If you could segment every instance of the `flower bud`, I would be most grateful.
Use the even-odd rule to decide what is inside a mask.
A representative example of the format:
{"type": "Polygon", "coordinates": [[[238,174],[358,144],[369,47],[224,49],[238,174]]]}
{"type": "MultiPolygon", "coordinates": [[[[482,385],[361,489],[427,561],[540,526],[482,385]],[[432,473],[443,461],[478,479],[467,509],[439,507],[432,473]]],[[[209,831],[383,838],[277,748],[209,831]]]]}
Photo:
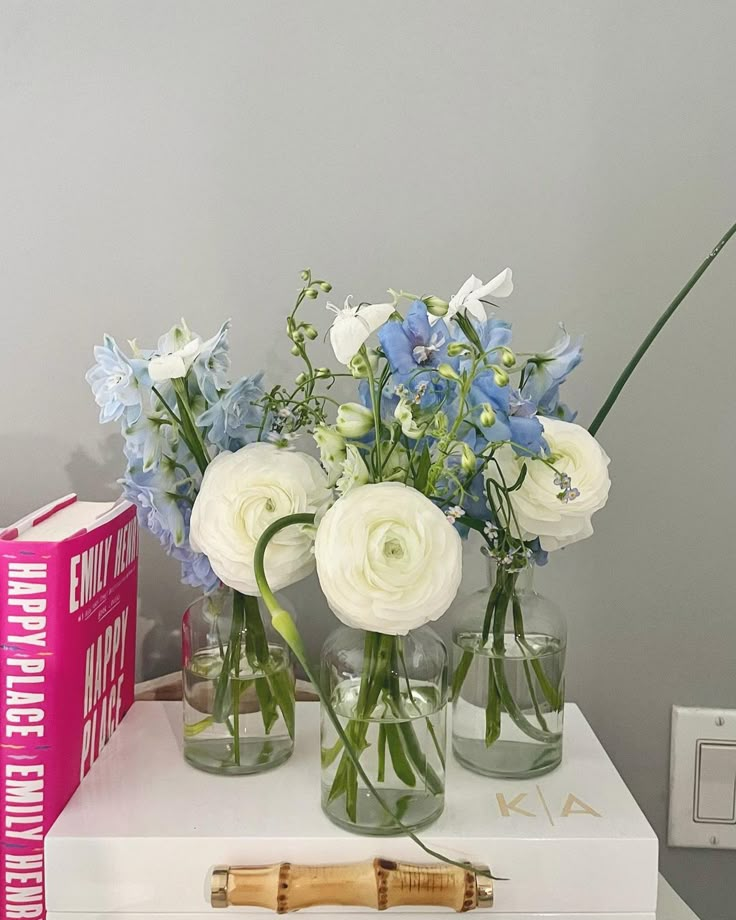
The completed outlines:
{"type": "Polygon", "coordinates": [[[295,323],[293,318],[289,315],[286,322],[287,333],[290,337],[293,332],[295,327],[295,323]]]}
{"type": "Polygon", "coordinates": [[[302,280],[307,281],[309,278],[311,271],[310,269],[306,269],[302,271],[301,270],[300,276],[302,280]]]}
{"type": "Polygon", "coordinates": [[[485,427],[489,427],[493,426],[496,420],[496,415],[492,407],[489,403],[485,403],[482,407],[480,418],[481,424],[485,427]]]}
{"type": "Polygon", "coordinates": [[[448,363],[443,363],[438,366],[437,371],[443,378],[459,382],[461,379],[458,373],[448,363]]]}
{"type": "Polygon", "coordinates": [[[294,344],[291,348],[290,350],[292,355],[297,356],[301,355],[301,349],[299,345],[298,344],[294,344]]]}
{"type": "Polygon", "coordinates": [[[321,379],[331,376],[331,372],[329,368],[323,367],[319,367],[315,369],[315,377],[321,379]]]}
{"type": "Polygon", "coordinates": [[[303,328],[304,335],[311,340],[317,339],[318,334],[317,329],[311,324],[306,324],[303,328]]]}
{"type": "Polygon", "coordinates": [[[302,386],[307,380],[307,375],[302,371],[295,379],[295,384],[298,386],[302,386]]]}
{"type": "Polygon", "coordinates": [[[319,286],[323,292],[328,293],[332,290],[332,286],[329,282],[323,281],[318,282],[319,286]]]}
{"type": "Polygon", "coordinates": [[[465,355],[470,353],[470,349],[466,344],[459,342],[451,342],[447,348],[447,354],[451,357],[457,357],[461,355],[465,355]]]}
{"type": "Polygon", "coordinates": [[[474,454],[468,444],[463,443],[462,448],[461,463],[461,467],[464,472],[471,474],[475,472],[476,468],[476,459],[474,454]]]}
{"type": "Polygon", "coordinates": [[[317,299],[319,293],[313,288],[311,287],[305,290],[305,296],[310,299],[317,299]]]}
{"type": "Polygon", "coordinates": [[[301,329],[295,329],[291,336],[292,340],[296,343],[302,343],[304,340],[304,334],[301,329]]]}
{"type": "Polygon", "coordinates": [[[492,365],[494,380],[497,386],[501,387],[505,387],[509,382],[509,377],[507,373],[501,368],[496,365],[492,365]]]}
{"type": "Polygon", "coordinates": [[[369,377],[371,373],[376,373],[378,366],[378,355],[374,349],[367,349],[367,357],[359,351],[349,362],[348,366],[353,377],[357,379],[365,379],[369,377]]]}
{"type": "Polygon", "coordinates": [[[347,438],[359,438],[365,435],[373,428],[374,422],[372,410],[357,403],[347,403],[338,406],[335,428],[340,435],[347,438]]]}
{"type": "Polygon", "coordinates": [[[509,349],[503,346],[501,360],[504,367],[509,368],[513,367],[516,362],[516,355],[509,349]]]}
{"type": "Polygon", "coordinates": [[[436,317],[443,317],[447,314],[449,307],[449,303],[433,295],[424,298],[423,300],[430,314],[436,317]]]}

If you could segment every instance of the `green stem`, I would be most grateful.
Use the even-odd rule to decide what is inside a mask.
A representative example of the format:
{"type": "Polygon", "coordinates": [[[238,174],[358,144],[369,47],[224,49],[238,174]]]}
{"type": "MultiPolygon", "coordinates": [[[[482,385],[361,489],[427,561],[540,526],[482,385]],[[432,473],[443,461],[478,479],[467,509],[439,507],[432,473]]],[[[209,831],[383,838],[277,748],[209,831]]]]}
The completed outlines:
{"type": "Polygon", "coordinates": [[[592,435],[596,434],[631,375],[659,333],[700,278],[736,231],[735,223],[723,236],[654,325],[635,353],[614,385],[605,401],[590,425],[588,430],[592,435]]]}
{"type": "Polygon", "coordinates": [[[204,473],[209,463],[209,458],[199,430],[196,425],[192,414],[184,377],[172,380],[180,414],[180,422],[184,438],[201,472],[204,473]]]}
{"type": "MultiPolygon", "coordinates": [[[[432,857],[449,864],[458,866],[466,870],[473,867],[448,857],[431,848],[403,823],[381,794],[377,791],[362,765],[359,758],[315,672],[310,665],[304,644],[293,620],[289,613],[281,607],[267,583],[264,567],[264,557],[266,548],[271,539],[281,530],[293,524],[313,524],[315,515],[302,513],[283,517],[269,526],[259,539],[254,556],[255,577],[262,597],[271,614],[273,627],[286,640],[318,694],[325,711],[357,772],[368,790],[390,818],[396,828],[408,836],[419,848],[432,857]]],[[[482,871],[479,866],[476,871],[482,871]]]]}

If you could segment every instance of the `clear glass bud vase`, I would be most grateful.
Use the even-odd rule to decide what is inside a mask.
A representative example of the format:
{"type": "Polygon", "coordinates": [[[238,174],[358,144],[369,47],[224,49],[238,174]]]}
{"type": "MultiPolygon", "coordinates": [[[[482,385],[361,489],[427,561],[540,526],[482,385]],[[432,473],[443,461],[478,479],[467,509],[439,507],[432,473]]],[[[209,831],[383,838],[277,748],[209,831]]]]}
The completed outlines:
{"type": "MultiPolygon", "coordinates": [[[[432,823],[444,809],[447,687],[448,660],[444,644],[429,627],[420,628],[405,636],[393,636],[341,627],[329,636],[322,650],[322,684],[373,788],[408,829],[416,830],[432,823]]],[[[345,829],[367,835],[394,835],[402,832],[359,775],[323,705],[321,724],[322,808],[331,820],[345,829]]]]}
{"type": "Polygon", "coordinates": [[[533,590],[533,565],[517,572],[491,565],[491,585],[466,599],[458,614],[453,634],[454,671],[452,685],[453,709],[452,743],[454,756],[464,766],[476,772],[496,777],[519,778],[538,776],[551,770],[559,764],[562,756],[565,658],[567,633],[564,615],[554,604],[533,590]]]}
{"type": "Polygon", "coordinates": [[[193,766],[207,772],[231,775],[256,773],[278,766],[289,758],[293,750],[295,715],[295,681],[288,648],[271,638],[263,624],[271,621],[267,613],[262,617],[259,599],[227,590],[193,603],[184,614],[182,626],[183,704],[184,757],[193,766]]]}

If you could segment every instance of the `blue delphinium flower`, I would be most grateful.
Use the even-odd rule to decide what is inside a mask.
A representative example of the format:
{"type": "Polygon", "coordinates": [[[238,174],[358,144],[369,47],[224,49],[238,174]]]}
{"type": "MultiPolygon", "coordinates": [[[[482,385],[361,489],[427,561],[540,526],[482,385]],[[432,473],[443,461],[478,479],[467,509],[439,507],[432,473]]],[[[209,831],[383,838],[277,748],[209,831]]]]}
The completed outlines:
{"type": "Polygon", "coordinates": [[[447,389],[447,381],[435,375],[421,372],[446,363],[457,368],[457,359],[448,358],[447,347],[450,341],[450,334],[444,321],[438,321],[431,327],[426,305],[422,300],[415,300],[411,305],[404,320],[400,322],[389,320],[379,329],[378,338],[391,368],[394,386],[403,385],[414,393],[420,394],[420,403],[424,408],[440,399],[447,389]]]}
{"type": "Polygon", "coordinates": [[[124,496],[136,506],[140,525],[157,538],[169,554],[176,547],[184,546],[187,536],[184,514],[181,507],[181,502],[174,491],[177,483],[164,476],[160,467],[146,472],[134,465],[129,466],[121,482],[124,496]]]}
{"type": "Polygon", "coordinates": [[[230,367],[229,344],[229,333],[231,323],[229,319],[222,326],[216,335],[204,342],[198,355],[193,364],[194,373],[200,390],[208,403],[213,404],[218,400],[220,392],[228,387],[229,381],[228,376],[230,367]]]}
{"type": "Polygon", "coordinates": [[[94,353],[96,364],[86,372],[85,378],[92,390],[96,402],[100,409],[100,423],[122,419],[129,425],[138,419],[142,410],[142,400],[136,365],[141,363],[129,359],[122,353],[112,337],[105,335],[101,346],[95,346],[94,353]]]}
{"type": "Polygon", "coordinates": [[[262,373],[252,377],[243,377],[224,393],[205,411],[196,420],[198,425],[208,429],[207,438],[213,445],[222,450],[235,450],[256,439],[263,417],[263,408],[257,404],[264,394],[261,384],[262,373]]]}
{"type": "Polygon", "coordinates": [[[539,414],[561,418],[570,421],[576,416],[568,408],[559,402],[559,387],[582,361],[582,338],[571,339],[564,326],[560,324],[561,334],[557,341],[548,351],[532,356],[529,360],[523,375],[522,393],[525,398],[531,400],[537,407],[539,414]]]}

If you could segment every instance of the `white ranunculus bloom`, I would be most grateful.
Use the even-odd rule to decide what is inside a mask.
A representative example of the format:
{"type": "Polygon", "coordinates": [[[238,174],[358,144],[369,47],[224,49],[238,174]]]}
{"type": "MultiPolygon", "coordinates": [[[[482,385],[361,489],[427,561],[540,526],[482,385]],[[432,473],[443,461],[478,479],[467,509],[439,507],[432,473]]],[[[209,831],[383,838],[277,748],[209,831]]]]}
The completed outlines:
{"type": "MultiPolygon", "coordinates": [[[[525,462],[528,469],[521,487],[509,495],[523,538],[539,537],[542,549],[552,551],[589,537],[593,532],[591,516],[606,505],[610,487],[608,468],[610,459],[594,437],[579,425],[556,419],[540,417],[549,451],[549,457],[554,469],[540,459],[518,457],[509,445],[495,452],[507,484],[515,482],[525,462]]],[[[495,469],[489,468],[486,475],[493,475],[495,469]]]]}
{"type": "MultiPolygon", "coordinates": [[[[245,594],[259,595],[254,574],[254,553],[258,540],[267,526],[284,516],[296,513],[323,513],[333,497],[327,486],[327,477],[317,461],[306,453],[283,451],[270,444],[260,442],[248,445],[235,453],[225,452],[218,454],[207,468],[192,511],[190,536],[191,548],[207,555],[214,572],[225,584],[245,594]]],[[[268,545],[265,556],[265,571],[270,587],[275,591],[308,576],[314,569],[313,536],[310,528],[290,527],[278,533],[268,545]]]]}
{"type": "Polygon", "coordinates": [[[370,335],[387,321],[395,309],[394,303],[374,304],[365,304],[361,306],[352,306],[350,294],[341,308],[329,303],[326,308],[336,314],[330,330],[330,341],[337,360],[344,365],[349,366],[351,360],[358,352],[370,335]]]}
{"type": "Polygon", "coordinates": [[[383,482],[356,487],[340,499],[328,510],[318,528],[315,549],[318,577],[329,606],[341,621],[351,627],[394,635],[401,635],[438,618],[448,609],[460,585],[462,570],[462,549],[460,536],[441,510],[419,491],[397,482],[383,482]]]}
{"type": "MultiPolygon", "coordinates": [[[[509,296],[513,290],[512,272],[510,268],[506,268],[486,284],[474,275],[470,276],[455,295],[450,299],[448,309],[444,317],[445,321],[449,322],[458,312],[467,310],[470,314],[480,321],[484,321],[486,317],[486,310],[481,298],[492,296],[497,298],[509,296]]],[[[430,316],[430,323],[434,324],[440,317],[430,316]]]]}

